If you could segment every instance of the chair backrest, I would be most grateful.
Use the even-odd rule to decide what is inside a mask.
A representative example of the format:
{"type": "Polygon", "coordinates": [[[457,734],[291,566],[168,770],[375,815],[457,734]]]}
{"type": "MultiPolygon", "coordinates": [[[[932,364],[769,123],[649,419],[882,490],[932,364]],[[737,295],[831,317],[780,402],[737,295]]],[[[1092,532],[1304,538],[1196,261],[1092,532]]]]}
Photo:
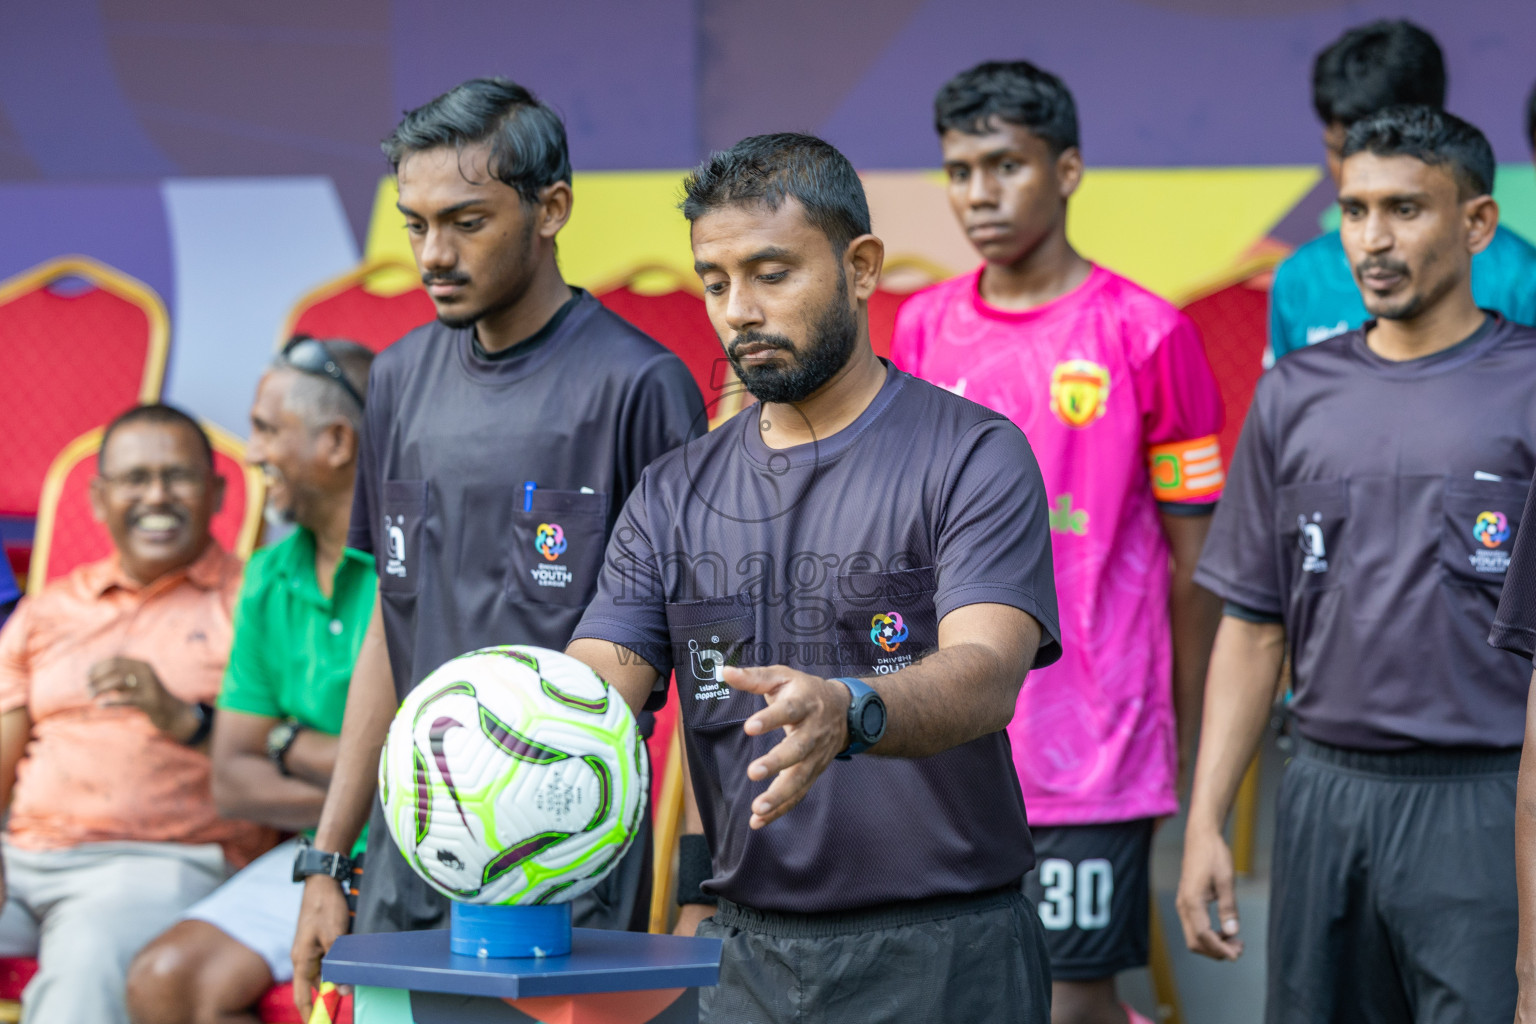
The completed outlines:
{"type": "Polygon", "coordinates": [[[298,332],[321,338],[338,338],[355,341],[378,353],[410,331],[433,320],[436,314],[431,298],[421,285],[418,272],[413,265],[390,259],[377,259],[368,261],[310,291],[298,301],[290,312],[279,338],[279,346],[298,332]]]}
{"type": "Polygon", "coordinates": [[[43,479],[55,455],[73,438],[136,403],[158,401],[169,347],[169,321],[162,301],[149,286],[85,256],[66,256],[46,263],[0,283],[0,365],[4,370],[9,400],[0,402],[0,437],[5,438],[4,472],[0,474],[0,514],[29,519],[37,514],[43,479]]]}
{"type": "Polygon", "coordinates": [[[593,292],[606,307],[678,355],[693,375],[704,398],[712,426],[735,414],[743,405],[743,393],[709,321],[697,283],[664,266],[646,264],[616,282],[593,292]]]}
{"type": "Polygon", "coordinates": [[[1229,465],[1259,377],[1263,371],[1263,355],[1267,339],[1269,281],[1281,254],[1269,253],[1239,266],[1225,278],[1187,298],[1181,305],[1200,330],[1208,360],[1224,401],[1225,421],[1220,440],[1223,458],[1229,465]]]}
{"type": "MultiPolygon", "coordinates": [[[[106,557],[113,549],[106,527],[93,518],[89,495],[90,482],[96,474],[95,461],[104,429],[98,426],[70,442],[51,464],[44,484],[27,590],[34,593],[47,582],[67,574],[77,566],[106,557]]],[[[214,424],[203,422],[215,450],[215,471],[227,481],[224,502],[211,524],[212,535],[226,548],[246,559],[254,549],[262,532],[265,479],[259,470],[245,463],[243,443],[214,424]]]]}

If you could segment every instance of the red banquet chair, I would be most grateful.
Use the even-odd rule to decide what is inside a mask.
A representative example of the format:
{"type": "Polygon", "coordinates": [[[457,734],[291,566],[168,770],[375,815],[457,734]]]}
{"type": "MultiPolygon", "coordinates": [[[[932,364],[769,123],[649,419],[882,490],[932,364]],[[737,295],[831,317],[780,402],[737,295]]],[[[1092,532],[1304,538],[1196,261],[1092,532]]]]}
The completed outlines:
{"type": "Polygon", "coordinates": [[[660,264],[647,264],[594,291],[595,296],[611,310],[677,354],[693,375],[704,398],[711,427],[737,413],[743,405],[743,393],[707,317],[698,281],[660,264]],[[651,286],[658,278],[671,287],[661,291],[651,286]]]}
{"type": "Polygon", "coordinates": [[[418,271],[413,264],[391,259],[374,259],[362,263],[353,269],[317,287],[299,299],[291,311],[279,338],[280,345],[299,332],[319,338],[340,338],[359,342],[377,353],[413,329],[434,320],[436,313],[431,298],[420,284],[418,271]],[[392,295],[379,290],[380,279],[387,276],[398,278],[406,275],[413,284],[405,290],[392,295]]]}
{"type": "MultiPolygon", "coordinates": [[[[104,428],[97,427],[74,439],[55,458],[44,481],[35,542],[27,589],[34,592],[51,580],[58,578],[80,565],[108,556],[113,548],[107,530],[93,518],[89,497],[90,482],[96,473],[96,458],[104,428]]],[[[261,533],[265,482],[260,471],[244,463],[242,442],[215,425],[203,423],[214,447],[216,471],[226,479],[224,504],[211,523],[212,535],[227,549],[246,559],[253,551],[261,533]]]]}
{"type": "Polygon", "coordinates": [[[879,285],[868,301],[869,330],[872,348],[877,356],[888,358],[898,309],[912,293],[952,276],[937,264],[918,256],[895,256],[886,262],[879,285]]]}
{"type": "Polygon", "coordinates": [[[0,473],[0,535],[19,545],[12,556],[19,580],[27,578],[26,546],[32,535],[44,477],[54,457],[69,441],[130,405],[158,401],[169,349],[169,321],[161,299],[149,286],[85,256],[64,256],[0,282],[0,364],[5,367],[11,401],[0,402],[0,436],[5,437],[4,473],[0,473]]]}
{"type": "Polygon", "coordinates": [[[1268,327],[1268,296],[1272,272],[1283,254],[1270,252],[1243,263],[1217,281],[1195,291],[1179,304],[1200,330],[1209,363],[1216,378],[1224,402],[1225,424],[1219,438],[1224,458],[1230,461],[1262,367],[1268,327]]]}

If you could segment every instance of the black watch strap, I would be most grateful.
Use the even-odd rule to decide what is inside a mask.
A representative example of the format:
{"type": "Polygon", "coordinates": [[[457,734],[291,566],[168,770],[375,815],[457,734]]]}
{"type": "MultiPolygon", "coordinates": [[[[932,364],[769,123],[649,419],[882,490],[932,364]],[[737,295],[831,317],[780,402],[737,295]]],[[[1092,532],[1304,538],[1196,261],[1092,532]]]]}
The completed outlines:
{"type": "Polygon", "coordinates": [[[301,882],[314,875],[324,875],[332,878],[345,887],[352,873],[352,864],[350,858],[343,854],[332,852],[323,852],[306,843],[301,843],[295,858],[292,875],[293,882],[301,882]]]}
{"type": "Polygon", "coordinates": [[[199,722],[194,732],[183,742],[185,746],[195,748],[203,744],[208,739],[213,727],[215,712],[214,706],[205,702],[199,702],[191,706],[199,722]]]}

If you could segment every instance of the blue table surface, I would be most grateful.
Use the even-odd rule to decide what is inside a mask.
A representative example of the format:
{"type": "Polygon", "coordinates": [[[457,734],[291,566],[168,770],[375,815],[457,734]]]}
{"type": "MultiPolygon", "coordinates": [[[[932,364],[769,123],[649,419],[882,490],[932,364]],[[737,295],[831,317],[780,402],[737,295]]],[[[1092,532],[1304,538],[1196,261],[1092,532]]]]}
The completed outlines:
{"type": "Polygon", "coordinates": [[[709,986],[718,982],[721,941],[713,939],[574,928],[571,953],[561,957],[499,959],[457,955],[450,951],[448,930],[352,935],[340,937],[322,963],[322,978],[333,983],[501,998],[518,998],[709,986]]]}

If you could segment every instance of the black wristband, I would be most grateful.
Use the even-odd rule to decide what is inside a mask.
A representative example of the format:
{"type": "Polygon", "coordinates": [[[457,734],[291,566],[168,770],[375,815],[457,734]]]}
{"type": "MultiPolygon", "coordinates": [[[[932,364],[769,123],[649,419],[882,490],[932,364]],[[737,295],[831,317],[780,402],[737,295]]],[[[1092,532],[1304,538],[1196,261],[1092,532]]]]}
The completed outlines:
{"type": "Polygon", "coordinates": [[[690,904],[717,905],[718,897],[702,892],[702,884],[713,876],[711,853],[706,838],[697,834],[684,834],[679,837],[679,861],[676,902],[681,906],[690,904]]]}
{"type": "Polygon", "coordinates": [[[198,724],[193,734],[184,741],[185,746],[194,748],[199,746],[207,740],[212,730],[215,714],[214,706],[204,702],[199,702],[193,705],[193,709],[198,718],[198,724]]]}

